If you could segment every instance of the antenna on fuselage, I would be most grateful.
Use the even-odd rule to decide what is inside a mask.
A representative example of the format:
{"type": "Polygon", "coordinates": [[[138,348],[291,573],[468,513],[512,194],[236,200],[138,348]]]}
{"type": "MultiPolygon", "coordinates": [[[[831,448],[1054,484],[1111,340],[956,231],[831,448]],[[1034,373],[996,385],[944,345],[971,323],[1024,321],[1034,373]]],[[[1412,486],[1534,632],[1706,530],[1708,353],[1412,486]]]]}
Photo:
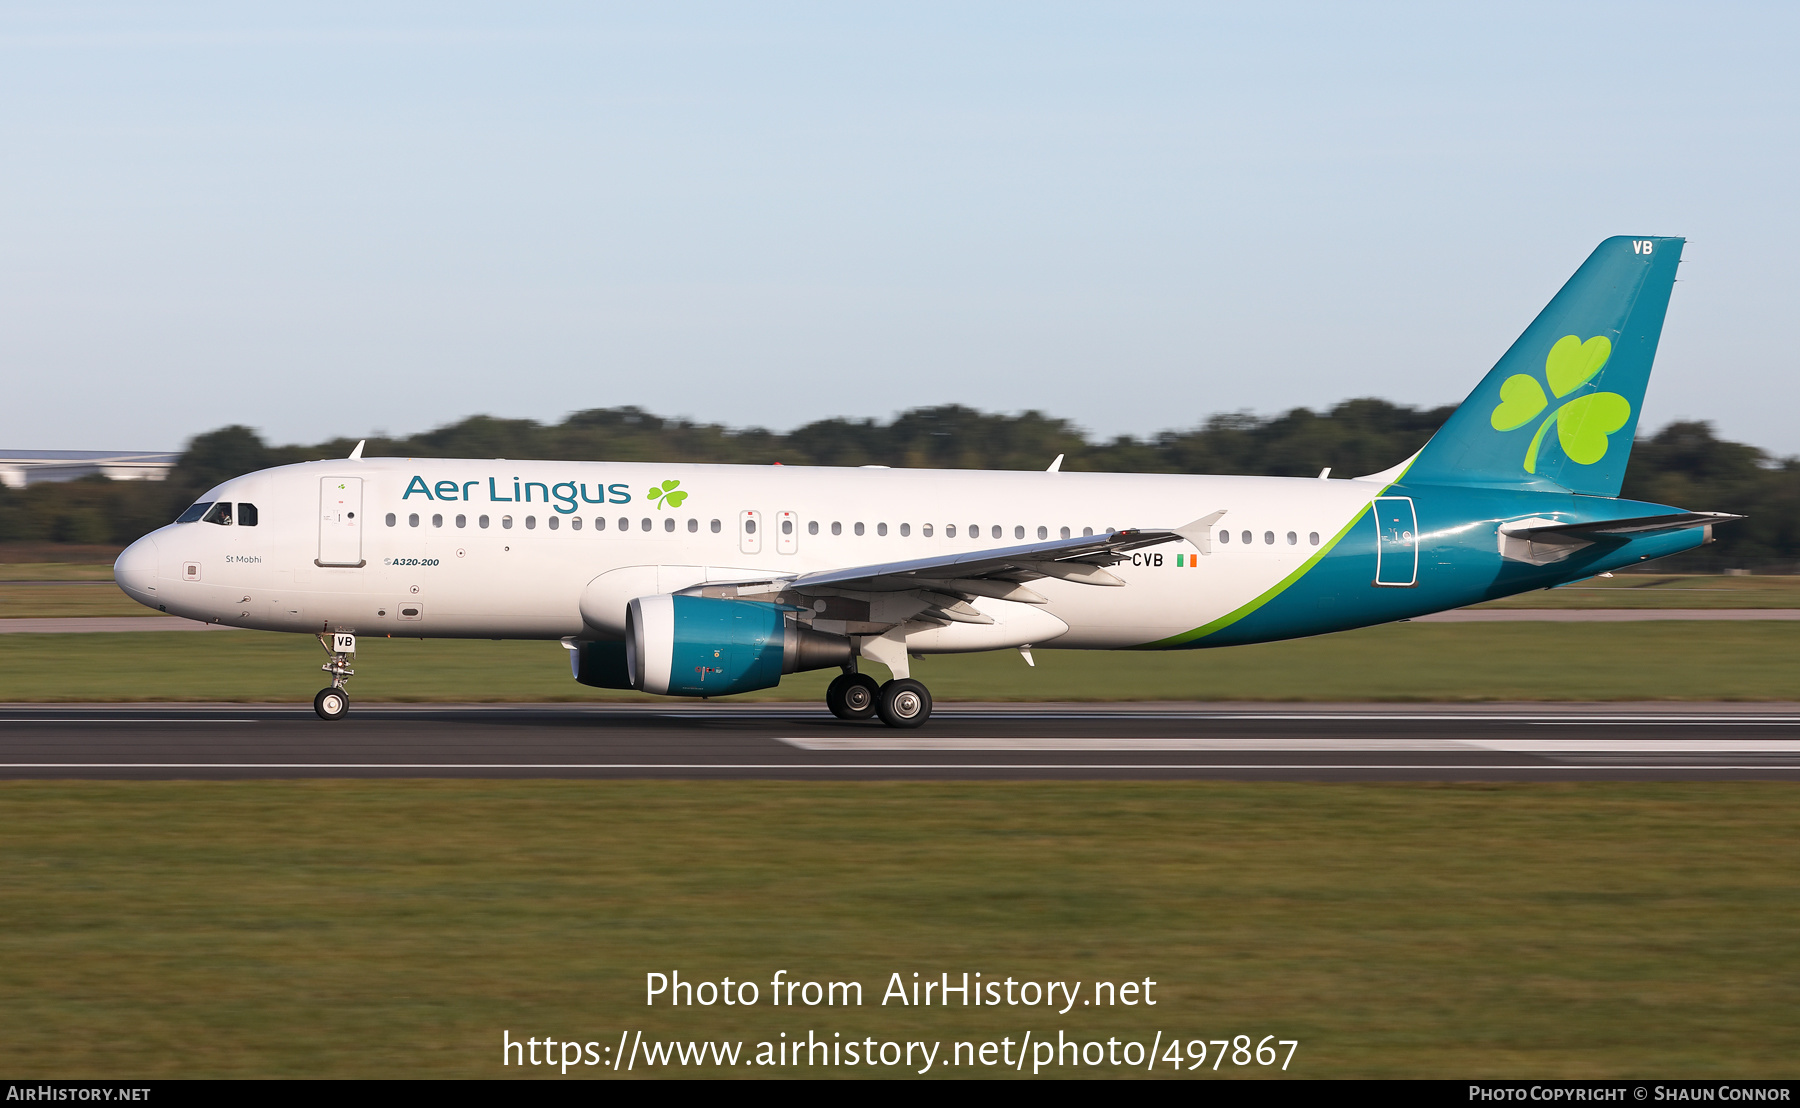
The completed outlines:
{"type": "Polygon", "coordinates": [[[367,440],[360,440],[348,456],[348,460],[362,460],[362,454],[367,440]]]}
{"type": "Polygon", "coordinates": [[[1064,458],[1064,454],[1058,454],[1051,464],[1047,468],[1046,472],[1059,472],[1064,458]]]}

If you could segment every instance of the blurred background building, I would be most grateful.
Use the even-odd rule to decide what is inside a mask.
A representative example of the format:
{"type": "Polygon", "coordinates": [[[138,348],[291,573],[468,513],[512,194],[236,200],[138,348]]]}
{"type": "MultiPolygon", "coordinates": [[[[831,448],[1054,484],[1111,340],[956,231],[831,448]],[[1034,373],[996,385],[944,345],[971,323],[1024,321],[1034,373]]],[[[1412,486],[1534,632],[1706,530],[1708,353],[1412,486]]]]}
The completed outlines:
{"type": "Polygon", "coordinates": [[[0,485],[14,489],[22,489],[34,484],[69,481],[85,477],[99,476],[118,481],[164,481],[181,457],[179,452],[101,451],[81,450],[0,450],[0,485]]]}

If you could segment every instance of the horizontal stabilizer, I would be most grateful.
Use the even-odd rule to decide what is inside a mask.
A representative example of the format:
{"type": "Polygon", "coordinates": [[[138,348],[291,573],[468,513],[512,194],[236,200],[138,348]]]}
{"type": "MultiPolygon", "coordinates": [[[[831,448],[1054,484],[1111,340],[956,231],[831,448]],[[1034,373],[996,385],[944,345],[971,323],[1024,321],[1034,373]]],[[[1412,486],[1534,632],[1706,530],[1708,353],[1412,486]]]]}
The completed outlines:
{"type": "Polygon", "coordinates": [[[1527,520],[1501,526],[1500,531],[1507,536],[1526,539],[1556,535],[1584,536],[1645,534],[1686,529],[1743,519],[1747,517],[1728,513],[1685,512],[1623,519],[1570,523],[1527,520]]]}

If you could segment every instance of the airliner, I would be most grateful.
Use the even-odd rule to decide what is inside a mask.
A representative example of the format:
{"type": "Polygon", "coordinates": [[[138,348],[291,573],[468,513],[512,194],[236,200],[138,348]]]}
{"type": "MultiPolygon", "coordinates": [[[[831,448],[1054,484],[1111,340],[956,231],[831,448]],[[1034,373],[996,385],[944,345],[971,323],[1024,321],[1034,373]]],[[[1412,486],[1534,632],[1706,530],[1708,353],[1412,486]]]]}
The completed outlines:
{"type": "Polygon", "coordinates": [[[1342,479],[1062,472],[1059,458],[1042,472],[405,458],[350,457],[270,468],[225,481],[118,557],[114,577],[129,597],[158,611],[220,625],[317,636],[331,681],[313,701],[323,720],[345,716],[357,636],[559,640],[575,681],[592,687],[709,698],[774,687],[790,672],[839,669],[824,698],[836,717],[911,729],[930,718],[933,697],[909,666],[919,655],[1009,650],[1090,649],[1175,650],[1268,642],[1386,623],[1604,574],[1711,542],[1715,524],[1743,517],[1618,498],[1684,239],[1616,236],[1601,243],[1419,453],[1378,474],[1342,479]],[[885,682],[862,670],[865,659],[890,672],[885,682]]]}

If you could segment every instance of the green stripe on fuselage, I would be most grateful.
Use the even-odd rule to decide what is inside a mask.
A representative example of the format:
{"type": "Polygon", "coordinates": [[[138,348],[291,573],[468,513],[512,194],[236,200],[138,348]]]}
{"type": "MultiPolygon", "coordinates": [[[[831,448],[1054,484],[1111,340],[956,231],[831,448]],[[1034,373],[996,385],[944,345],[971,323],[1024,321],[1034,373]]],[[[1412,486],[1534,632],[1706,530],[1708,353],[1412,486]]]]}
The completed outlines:
{"type": "Polygon", "coordinates": [[[1185,646],[1234,624],[1250,615],[1280,595],[1303,577],[1339,544],[1364,517],[1373,510],[1373,501],[1392,488],[1397,481],[1384,487],[1326,543],[1303,564],[1256,598],[1231,612],[1197,628],[1160,640],[1140,645],[1131,649],[1167,649],[1185,646]]]}

